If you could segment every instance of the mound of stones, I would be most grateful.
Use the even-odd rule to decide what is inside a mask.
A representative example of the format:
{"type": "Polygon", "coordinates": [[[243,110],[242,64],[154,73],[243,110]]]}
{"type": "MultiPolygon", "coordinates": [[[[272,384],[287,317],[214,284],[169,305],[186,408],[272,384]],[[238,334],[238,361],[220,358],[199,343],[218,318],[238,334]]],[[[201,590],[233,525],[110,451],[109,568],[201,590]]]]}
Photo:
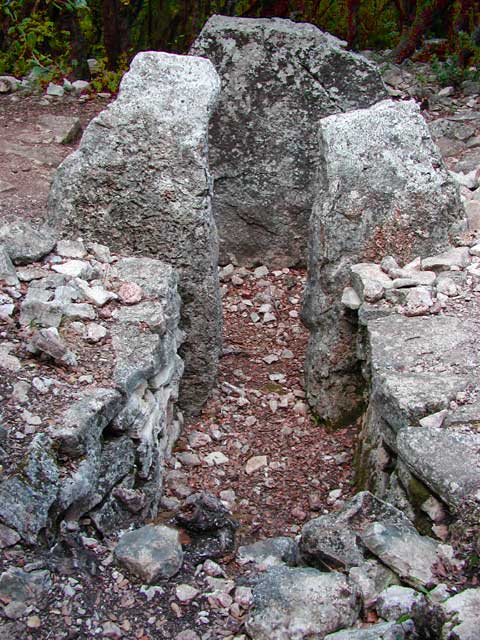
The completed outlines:
{"type": "Polygon", "coordinates": [[[417,532],[413,524],[402,511],[365,491],[356,495],[338,511],[323,515],[305,524],[298,542],[284,538],[266,540],[238,550],[240,562],[250,563],[256,573],[252,605],[246,621],[246,629],[252,640],[308,639],[313,637],[327,640],[404,640],[418,638],[450,640],[473,640],[478,632],[475,608],[480,602],[480,588],[470,588],[459,593],[442,582],[440,567],[447,565],[452,568],[460,564],[454,557],[452,547],[417,532]],[[371,618],[376,623],[368,624],[361,621],[371,618]]]}
{"type": "Polygon", "coordinates": [[[191,49],[192,54],[209,58],[221,77],[222,85],[218,106],[210,122],[210,164],[215,181],[214,213],[219,230],[222,264],[234,263],[246,266],[268,265],[276,268],[305,264],[307,252],[308,223],[315,191],[315,176],[318,158],[317,136],[320,119],[328,115],[368,106],[388,96],[376,66],[363,57],[345,50],[345,43],[309,24],[294,23],[288,20],[232,18],[216,15],[209,19],[191,49]]]}
{"type": "Polygon", "coordinates": [[[183,418],[176,405],[184,363],[177,353],[184,337],[180,329],[180,298],[177,291],[178,278],[171,266],[150,258],[125,258],[111,254],[107,246],[78,240],[57,240],[49,228],[35,229],[26,222],[14,219],[4,223],[0,231],[0,311],[1,331],[0,360],[2,401],[0,435],[0,535],[2,548],[20,540],[32,544],[53,538],[62,527],[75,529],[80,517],[88,517],[102,534],[155,515],[161,494],[164,461],[180,431],[183,418]]]}
{"type": "Polygon", "coordinates": [[[419,255],[427,255],[448,247],[450,237],[462,229],[464,215],[457,184],[447,170],[416,104],[412,101],[398,103],[388,99],[368,108],[325,118],[320,122],[319,169],[316,188],[317,192],[311,220],[308,276],[302,318],[311,331],[306,362],[306,387],[308,402],[324,423],[334,426],[350,423],[361,414],[364,384],[355,350],[358,317],[339,301],[350,276],[349,267],[355,263],[382,259],[387,254],[407,262],[419,255]]]}
{"type": "Polygon", "coordinates": [[[208,169],[207,125],[219,90],[219,79],[211,63],[205,59],[145,51],[136,56],[122,81],[118,98],[88,124],[77,151],[67,157],[56,172],[49,196],[49,223],[68,236],[80,235],[87,240],[106,243],[114,250],[127,255],[142,255],[162,260],[179,271],[179,290],[182,300],[182,327],[186,334],[182,349],[185,365],[185,374],[181,389],[181,405],[189,413],[199,412],[214,384],[221,341],[221,313],[217,270],[218,252],[216,227],[211,212],[212,183],[208,169]]]}

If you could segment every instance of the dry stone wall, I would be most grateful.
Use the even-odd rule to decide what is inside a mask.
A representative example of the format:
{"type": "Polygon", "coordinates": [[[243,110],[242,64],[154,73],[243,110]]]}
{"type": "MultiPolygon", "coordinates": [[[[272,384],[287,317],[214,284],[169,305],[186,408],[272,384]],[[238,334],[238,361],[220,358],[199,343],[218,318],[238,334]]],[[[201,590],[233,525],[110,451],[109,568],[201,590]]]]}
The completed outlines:
{"type": "Polygon", "coordinates": [[[480,244],[456,247],[441,254],[416,261],[401,269],[391,256],[379,265],[373,263],[356,265],[351,268],[353,287],[343,301],[351,306],[355,293],[358,318],[362,328],[359,350],[370,387],[368,408],[364,418],[358,453],[357,468],[359,481],[408,514],[420,529],[443,538],[447,535],[451,517],[460,518],[469,513],[473,518],[480,505],[480,438],[477,427],[480,417],[480,384],[475,374],[480,348],[478,333],[478,318],[480,307],[480,244]],[[376,301],[367,299],[372,287],[377,289],[376,301]]]}
{"type": "Polygon", "coordinates": [[[288,20],[233,18],[216,15],[209,19],[191,49],[192,54],[206,57],[212,61],[222,80],[222,88],[218,105],[210,125],[210,164],[215,181],[214,211],[220,235],[222,265],[232,262],[246,266],[270,265],[276,267],[306,264],[308,225],[314,194],[314,180],[318,155],[317,137],[319,120],[328,115],[371,105],[388,95],[375,65],[359,55],[345,51],[343,42],[309,24],[294,23],[288,20]]]}
{"type": "Polygon", "coordinates": [[[211,211],[212,184],[208,169],[207,129],[209,118],[219,91],[219,79],[210,61],[198,58],[145,51],[136,56],[122,81],[118,99],[89,124],[78,149],[62,163],[55,175],[49,197],[49,222],[66,234],[78,233],[87,239],[107,243],[113,249],[128,255],[142,255],[160,259],[176,268],[180,276],[179,290],[183,301],[182,323],[186,336],[182,350],[186,368],[181,394],[182,406],[189,412],[197,412],[204,403],[215,380],[221,337],[221,314],[217,268],[218,249],[216,228],[211,211]]]}
{"type": "Polygon", "coordinates": [[[316,197],[311,220],[308,278],[304,300],[303,319],[311,332],[306,361],[306,389],[309,403],[321,419],[334,426],[351,422],[361,413],[363,384],[354,348],[357,329],[357,317],[340,303],[341,292],[350,278],[349,266],[356,262],[379,259],[388,253],[406,261],[420,254],[426,255],[446,247],[452,234],[461,228],[464,214],[457,185],[447,171],[417,106],[413,101],[397,103],[388,99],[370,108],[327,117],[320,122],[320,158],[316,197]]]}
{"type": "Polygon", "coordinates": [[[59,526],[74,527],[80,517],[88,516],[102,534],[155,515],[162,490],[163,465],[182,426],[182,416],[177,407],[178,390],[184,364],[178,353],[184,335],[179,328],[181,303],[177,290],[178,278],[171,266],[150,258],[124,258],[111,254],[107,246],[80,241],[56,241],[50,230],[37,231],[24,222],[14,221],[2,226],[3,288],[0,299],[2,392],[0,447],[2,474],[0,480],[0,523],[15,536],[31,544],[56,535],[59,526]]]}

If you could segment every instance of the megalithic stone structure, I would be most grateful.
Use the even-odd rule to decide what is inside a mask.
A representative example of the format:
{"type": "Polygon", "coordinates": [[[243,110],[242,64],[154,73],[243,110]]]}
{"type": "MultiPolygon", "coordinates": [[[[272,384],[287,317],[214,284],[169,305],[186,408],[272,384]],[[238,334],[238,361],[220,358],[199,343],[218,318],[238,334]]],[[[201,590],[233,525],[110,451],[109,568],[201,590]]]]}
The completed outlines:
{"type": "Polygon", "coordinates": [[[79,149],[66,158],[55,174],[48,200],[48,221],[65,235],[80,235],[87,240],[97,240],[126,255],[140,255],[158,258],[176,268],[180,276],[179,290],[183,302],[182,327],[187,336],[182,351],[186,368],[180,394],[180,404],[187,413],[198,413],[215,381],[221,341],[221,309],[217,274],[218,248],[217,232],[211,209],[212,185],[208,165],[208,123],[219,92],[220,80],[212,64],[207,59],[154,52],[142,52],[135,57],[128,72],[122,80],[118,97],[109,107],[92,120],[84,133],[79,149]]]}
{"type": "Polygon", "coordinates": [[[389,254],[403,264],[420,255],[432,255],[447,247],[452,234],[460,230],[465,215],[457,185],[447,171],[439,151],[431,139],[427,125],[414,101],[400,102],[385,100],[369,108],[327,117],[320,122],[319,154],[320,158],[316,197],[311,220],[308,277],[301,317],[311,331],[305,368],[307,399],[319,417],[331,426],[340,426],[354,421],[361,411],[363,385],[359,362],[356,352],[357,318],[341,301],[343,288],[350,284],[350,266],[356,263],[380,260],[389,254]]]}
{"type": "Polygon", "coordinates": [[[345,50],[345,43],[312,25],[283,19],[235,18],[216,15],[209,19],[191,49],[193,55],[205,56],[212,61],[222,80],[222,89],[218,105],[210,123],[210,165],[215,181],[214,212],[220,236],[220,263],[232,262],[246,266],[265,264],[278,268],[306,263],[309,219],[312,207],[318,150],[317,140],[318,121],[325,116],[371,105],[387,97],[387,92],[375,65],[362,56],[345,50]]]}

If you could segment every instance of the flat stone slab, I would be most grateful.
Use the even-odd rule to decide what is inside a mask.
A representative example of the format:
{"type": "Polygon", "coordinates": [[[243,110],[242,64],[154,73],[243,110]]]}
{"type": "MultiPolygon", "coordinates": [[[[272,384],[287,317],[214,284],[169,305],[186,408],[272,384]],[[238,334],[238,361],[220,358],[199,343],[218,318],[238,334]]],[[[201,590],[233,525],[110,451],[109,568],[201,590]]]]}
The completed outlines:
{"type": "Polygon", "coordinates": [[[435,493],[451,507],[455,510],[461,505],[462,501],[470,497],[480,498],[480,433],[467,430],[463,431],[457,429],[424,427],[420,428],[411,427],[402,430],[398,433],[397,440],[398,455],[412,473],[419,478],[435,493]]]}

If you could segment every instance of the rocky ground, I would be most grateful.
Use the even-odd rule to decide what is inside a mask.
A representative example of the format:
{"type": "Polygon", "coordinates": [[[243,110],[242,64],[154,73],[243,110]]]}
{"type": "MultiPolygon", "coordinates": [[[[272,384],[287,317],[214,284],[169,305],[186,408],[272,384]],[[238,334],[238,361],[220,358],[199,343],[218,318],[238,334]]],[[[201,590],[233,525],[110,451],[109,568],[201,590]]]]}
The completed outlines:
{"type": "MultiPolygon", "coordinates": [[[[221,272],[224,316],[224,347],[218,387],[199,419],[186,425],[170,462],[159,525],[173,522],[178,508],[188,511],[189,497],[202,490],[218,497],[230,509],[237,546],[272,536],[296,536],[304,522],[320,514],[338,510],[354,492],[352,460],[356,431],[355,426],[330,434],[310,417],[304,399],[302,370],[307,334],[298,317],[305,277],[303,272],[286,269],[270,272],[262,266],[254,271],[224,267],[221,272]]],[[[182,569],[174,578],[154,586],[143,585],[116,567],[113,552],[118,536],[98,540],[88,519],[79,531],[65,531],[54,548],[41,553],[15,545],[3,550],[0,570],[17,567],[2,583],[4,609],[0,626],[1,639],[116,638],[198,640],[244,638],[244,621],[258,573],[228,543],[218,557],[210,560],[185,529],[180,537],[186,553],[182,569]]],[[[83,126],[106,104],[107,98],[80,99],[72,96],[59,100],[37,96],[20,97],[16,94],[0,96],[0,217],[13,213],[42,221],[51,175],[58,163],[75,147],[75,140],[62,144],[49,115],[77,117],[83,126]]],[[[475,154],[478,149],[478,98],[457,93],[441,96],[436,86],[425,117],[430,120],[454,115],[452,129],[439,135],[451,168],[475,179],[475,154]],[[467,123],[453,114],[462,108],[472,115],[467,123]]],[[[402,98],[415,84],[415,74],[394,69],[390,79],[392,91],[402,98]]],[[[475,198],[468,195],[472,217],[478,209],[475,198]]],[[[365,622],[376,622],[376,614],[369,613],[365,622]]],[[[291,552],[287,544],[279,555],[291,552]]]]}

